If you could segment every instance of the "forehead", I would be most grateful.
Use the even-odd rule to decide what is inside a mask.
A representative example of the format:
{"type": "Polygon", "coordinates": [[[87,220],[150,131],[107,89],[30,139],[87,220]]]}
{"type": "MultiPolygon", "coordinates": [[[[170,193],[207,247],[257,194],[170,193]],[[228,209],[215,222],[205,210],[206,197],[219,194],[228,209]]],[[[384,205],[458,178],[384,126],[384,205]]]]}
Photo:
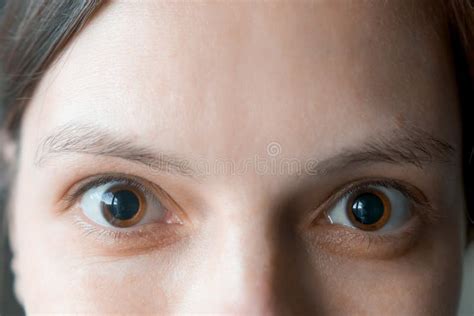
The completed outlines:
{"type": "Polygon", "coordinates": [[[117,132],[137,136],[150,146],[157,144],[163,149],[186,151],[202,154],[217,153],[221,154],[253,152],[272,140],[281,141],[288,150],[310,155],[310,150],[322,152],[330,150],[332,145],[356,142],[380,131],[409,124],[440,132],[448,130],[456,116],[454,91],[448,45],[435,19],[429,17],[428,4],[423,1],[317,1],[291,2],[194,2],[115,1],[108,4],[73,40],[43,79],[29,109],[30,124],[44,132],[71,121],[91,122],[117,132]]]}

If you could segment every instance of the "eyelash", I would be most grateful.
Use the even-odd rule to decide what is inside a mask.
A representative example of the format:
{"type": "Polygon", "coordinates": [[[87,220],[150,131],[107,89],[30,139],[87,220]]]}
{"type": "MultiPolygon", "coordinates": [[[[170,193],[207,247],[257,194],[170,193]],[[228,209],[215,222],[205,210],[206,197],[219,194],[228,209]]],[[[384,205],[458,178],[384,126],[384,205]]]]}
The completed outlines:
{"type": "MultiPolygon", "coordinates": [[[[75,214],[73,222],[79,226],[84,236],[92,236],[96,239],[106,243],[113,244],[114,248],[122,249],[120,254],[126,254],[126,250],[137,247],[133,240],[143,241],[143,250],[151,248],[161,248],[184,236],[181,232],[175,233],[172,229],[165,231],[168,227],[162,223],[145,225],[128,230],[127,229],[115,230],[108,228],[102,228],[87,222],[82,215],[75,214]],[[156,229],[156,225],[161,225],[160,229],[156,229]]],[[[341,199],[347,198],[368,189],[369,186],[380,186],[398,190],[407,197],[415,210],[413,216],[417,216],[423,223],[432,223],[440,217],[420,190],[407,183],[386,179],[361,179],[335,190],[325,202],[317,208],[312,219],[310,219],[311,226],[317,225],[318,220],[327,216],[327,211],[341,199]]],[[[407,229],[399,233],[380,234],[339,227],[335,229],[326,227],[325,233],[321,234],[322,242],[334,248],[333,241],[328,242],[331,238],[341,243],[345,248],[350,244],[363,244],[368,245],[365,250],[370,252],[371,248],[377,248],[373,252],[381,254],[387,246],[402,248],[399,244],[400,239],[414,239],[415,233],[413,229],[407,229]],[[329,228],[333,234],[327,234],[329,228]],[[380,245],[384,245],[384,249],[380,249],[380,245]]],[[[98,176],[90,180],[80,181],[76,188],[64,196],[64,200],[69,207],[77,203],[83,194],[93,188],[112,182],[118,182],[128,185],[141,191],[146,195],[155,196],[167,206],[167,201],[172,200],[162,188],[150,182],[150,187],[142,183],[147,180],[141,180],[131,175],[116,174],[98,176]]]]}
{"type": "MultiPolygon", "coordinates": [[[[92,237],[100,242],[111,245],[116,256],[126,256],[129,252],[135,255],[141,250],[145,251],[151,248],[163,248],[184,237],[185,237],[185,232],[175,226],[184,226],[179,224],[168,224],[158,223],[143,225],[129,229],[117,229],[101,227],[91,223],[82,214],[73,214],[73,221],[80,229],[82,236],[92,237]],[[135,241],[140,240],[139,246],[135,241]]],[[[146,180],[137,179],[133,175],[111,174],[94,177],[90,180],[83,180],[74,186],[78,188],[72,188],[70,193],[66,193],[63,199],[66,204],[66,208],[72,207],[78,203],[83,194],[89,190],[111,182],[118,182],[132,187],[139,190],[147,196],[154,196],[162,202],[165,207],[171,204],[176,204],[177,209],[179,207],[165,191],[158,186],[152,183],[148,185],[143,184],[146,180]]]]}
{"type": "MultiPolygon", "coordinates": [[[[362,193],[366,191],[372,186],[378,186],[390,189],[395,189],[401,192],[413,204],[414,208],[418,211],[425,221],[430,222],[436,221],[439,217],[436,213],[432,205],[420,190],[409,184],[404,182],[386,179],[361,179],[354,181],[349,184],[335,190],[335,193],[331,194],[329,199],[318,208],[323,208],[325,212],[314,212],[316,213],[315,217],[319,217],[321,213],[325,213],[329,209],[334,206],[336,202],[342,199],[348,198],[359,193],[362,193]]],[[[314,217],[312,221],[317,220],[314,217]]]]}
{"type": "MultiPolygon", "coordinates": [[[[118,182],[132,187],[139,190],[143,193],[147,195],[156,195],[156,192],[154,192],[144,185],[138,180],[133,180],[134,176],[124,175],[110,175],[104,175],[96,177],[88,181],[84,184],[78,186],[80,187],[65,195],[64,200],[68,205],[72,204],[78,200],[83,194],[89,190],[111,182],[118,182]]],[[[157,190],[161,192],[164,191],[160,188],[155,186],[157,190]]]]}
{"type": "Polygon", "coordinates": [[[331,194],[329,199],[317,208],[312,219],[310,221],[310,243],[321,245],[329,249],[333,253],[358,257],[368,256],[374,258],[387,259],[401,254],[408,249],[410,245],[414,243],[423,224],[430,224],[436,222],[441,217],[421,191],[410,184],[400,181],[385,179],[360,179],[335,191],[336,193],[331,194]],[[342,199],[348,198],[352,195],[366,191],[371,186],[379,186],[400,191],[409,200],[412,205],[413,213],[412,218],[399,231],[382,234],[351,228],[344,227],[336,224],[329,224],[327,217],[327,213],[336,203],[342,199]],[[320,226],[315,229],[316,224],[320,226]]]}

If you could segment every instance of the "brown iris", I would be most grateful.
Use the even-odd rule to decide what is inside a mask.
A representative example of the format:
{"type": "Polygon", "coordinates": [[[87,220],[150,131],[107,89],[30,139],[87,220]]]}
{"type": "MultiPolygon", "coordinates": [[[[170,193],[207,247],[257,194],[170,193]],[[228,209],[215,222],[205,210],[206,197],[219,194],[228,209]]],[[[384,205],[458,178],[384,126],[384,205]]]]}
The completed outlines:
{"type": "Polygon", "coordinates": [[[110,188],[102,194],[101,201],[101,211],[105,219],[112,225],[118,227],[129,227],[139,222],[144,216],[146,208],[146,200],[143,193],[139,190],[129,186],[119,185],[110,188]]]}
{"type": "Polygon", "coordinates": [[[365,190],[365,191],[354,195],[353,197],[349,199],[346,210],[349,218],[354,226],[363,230],[370,231],[378,230],[384,226],[390,217],[391,213],[391,205],[389,200],[384,193],[374,190],[365,190]]]}

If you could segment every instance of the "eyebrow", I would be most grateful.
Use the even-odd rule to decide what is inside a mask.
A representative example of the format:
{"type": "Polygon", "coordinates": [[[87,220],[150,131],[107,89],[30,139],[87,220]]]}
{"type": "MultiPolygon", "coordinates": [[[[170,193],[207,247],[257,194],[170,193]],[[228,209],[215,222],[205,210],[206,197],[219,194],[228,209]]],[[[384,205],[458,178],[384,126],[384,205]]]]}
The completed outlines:
{"type": "Polygon", "coordinates": [[[37,149],[35,157],[35,166],[42,167],[53,156],[60,154],[77,153],[120,158],[126,160],[145,165],[152,171],[158,170],[170,173],[176,173],[187,176],[193,176],[193,171],[189,165],[189,161],[171,154],[163,153],[158,153],[147,148],[139,145],[131,139],[117,136],[91,125],[70,123],[60,127],[51,134],[43,139],[37,149]]]}
{"type": "Polygon", "coordinates": [[[353,147],[344,149],[332,157],[315,163],[313,167],[309,168],[308,172],[312,174],[323,175],[332,173],[338,170],[374,163],[399,164],[405,164],[412,165],[420,169],[435,163],[442,164],[448,164],[453,162],[456,152],[456,147],[448,142],[438,138],[431,134],[421,129],[414,126],[406,126],[403,128],[399,128],[392,130],[385,134],[378,134],[369,141],[353,147]]]}
{"type": "MultiPolygon", "coordinates": [[[[423,130],[412,126],[388,131],[388,133],[377,135],[369,141],[350,148],[345,148],[330,158],[320,161],[315,160],[313,165],[305,169],[306,173],[314,175],[326,175],[344,169],[372,163],[409,164],[421,169],[427,165],[435,163],[450,163],[454,159],[456,151],[455,147],[447,142],[438,138],[423,130]]],[[[189,160],[172,154],[158,153],[135,143],[132,139],[117,136],[100,129],[92,125],[76,124],[70,123],[60,127],[51,134],[43,139],[37,149],[35,159],[35,165],[41,167],[53,156],[60,154],[79,153],[120,158],[147,166],[152,171],[156,170],[188,176],[193,176],[196,172],[190,166],[189,160]]]]}

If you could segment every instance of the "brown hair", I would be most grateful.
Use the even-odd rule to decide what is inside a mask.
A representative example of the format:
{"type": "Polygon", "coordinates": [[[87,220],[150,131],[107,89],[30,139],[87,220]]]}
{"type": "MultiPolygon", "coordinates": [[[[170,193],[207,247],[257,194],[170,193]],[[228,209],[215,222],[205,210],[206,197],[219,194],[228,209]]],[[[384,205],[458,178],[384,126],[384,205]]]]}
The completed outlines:
{"type": "MultiPolygon", "coordinates": [[[[59,0],[11,0],[4,3],[0,24],[0,126],[1,134],[0,141],[5,141],[5,137],[17,139],[21,117],[35,86],[47,68],[55,59],[62,49],[101,5],[103,1],[98,0],[65,1],[59,0]]],[[[21,308],[16,302],[12,289],[12,275],[9,262],[11,255],[8,245],[6,209],[9,185],[13,173],[10,166],[6,164],[1,152],[0,157],[0,263],[0,315],[15,315],[21,313],[21,308]]]]}
{"type": "MultiPolygon", "coordinates": [[[[67,43],[102,5],[103,0],[64,1],[60,0],[9,0],[3,5],[0,26],[0,136],[17,140],[22,114],[35,87],[44,72],[55,59],[67,43]]],[[[474,158],[473,144],[474,126],[472,110],[473,103],[474,53],[474,6],[471,0],[451,0],[440,4],[447,18],[458,84],[463,121],[464,180],[468,209],[473,210],[472,198],[474,194],[474,173],[471,162],[474,158]]],[[[7,273],[9,268],[9,260],[0,260],[2,262],[0,274],[0,314],[18,314],[19,308],[11,305],[14,298],[11,292],[11,273],[7,273]]],[[[0,153],[0,215],[2,235],[6,235],[6,220],[1,220],[8,195],[8,185],[11,174],[0,153]]],[[[0,259],[3,252],[1,248],[8,250],[7,237],[0,245],[0,259]]],[[[0,0],[0,7],[4,1],[0,0]]]]}

